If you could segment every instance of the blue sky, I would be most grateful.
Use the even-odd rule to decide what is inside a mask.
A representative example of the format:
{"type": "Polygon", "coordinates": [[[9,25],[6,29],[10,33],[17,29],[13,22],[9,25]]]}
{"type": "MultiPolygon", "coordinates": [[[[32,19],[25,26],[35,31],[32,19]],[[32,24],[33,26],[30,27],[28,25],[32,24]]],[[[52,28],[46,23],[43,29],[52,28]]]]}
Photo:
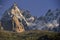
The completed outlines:
{"type": "Polygon", "coordinates": [[[60,0],[0,0],[0,17],[1,17],[5,10],[9,9],[13,4],[15,2],[18,4],[19,8],[29,10],[31,14],[31,15],[35,16],[39,16],[38,17],[43,15],[50,9],[55,10],[56,8],[60,8],[60,4],[59,6],[60,2],[60,0]]]}

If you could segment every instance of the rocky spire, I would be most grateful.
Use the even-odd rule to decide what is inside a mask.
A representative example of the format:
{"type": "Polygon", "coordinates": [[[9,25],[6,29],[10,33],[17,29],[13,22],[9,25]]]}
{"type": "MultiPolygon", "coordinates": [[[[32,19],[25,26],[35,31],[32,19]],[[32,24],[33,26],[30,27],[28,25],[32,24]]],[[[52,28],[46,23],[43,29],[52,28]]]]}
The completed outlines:
{"type": "Polygon", "coordinates": [[[13,5],[14,7],[18,5],[17,4],[15,1],[13,5]]]}

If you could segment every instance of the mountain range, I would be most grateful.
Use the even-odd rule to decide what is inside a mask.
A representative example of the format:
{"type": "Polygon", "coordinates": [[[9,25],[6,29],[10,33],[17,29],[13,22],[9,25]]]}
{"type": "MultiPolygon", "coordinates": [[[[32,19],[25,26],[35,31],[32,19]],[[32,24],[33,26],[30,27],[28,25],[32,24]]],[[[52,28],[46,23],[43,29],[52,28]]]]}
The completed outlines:
{"type": "Polygon", "coordinates": [[[2,14],[1,22],[1,26],[3,27],[0,27],[4,29],[3,30],[13,31],[18,32],[22,32],[32,30],[45,30],[57,32],[60,32],[60,10],[58,9],[52,11],[50,8],[47,13],[43,16],[40,16],[38,19],[36,16],[32,16],[30,13],[30,11],[21,9],[18,7],[16,3],[15,3],[10,7],[12,8],[10,8],[4,12],[3,16],[2,14]]]}

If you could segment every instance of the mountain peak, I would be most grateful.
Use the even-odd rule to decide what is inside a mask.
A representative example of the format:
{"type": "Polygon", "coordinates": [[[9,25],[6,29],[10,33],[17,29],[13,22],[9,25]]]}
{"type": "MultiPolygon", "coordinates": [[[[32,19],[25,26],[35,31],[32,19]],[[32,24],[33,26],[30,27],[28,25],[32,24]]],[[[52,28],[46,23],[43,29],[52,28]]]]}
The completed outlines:
{"type": "Polygon", "coordinates": [[[18,3],[14,2],[13,7],[17,6],[17,4],[18,3]]]}
{"type": "Polygon", "coordinates": [[[13,10],[19,9],[17,3],[15,1],[14,3],[11,7],[11,9],[15,9],[13,10]]]}

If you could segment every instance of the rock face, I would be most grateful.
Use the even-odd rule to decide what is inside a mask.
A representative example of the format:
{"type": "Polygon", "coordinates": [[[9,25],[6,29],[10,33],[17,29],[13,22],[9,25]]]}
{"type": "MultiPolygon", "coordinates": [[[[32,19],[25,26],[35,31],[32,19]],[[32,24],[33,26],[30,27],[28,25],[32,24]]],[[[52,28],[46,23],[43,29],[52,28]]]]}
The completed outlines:
{"type": "Polygon", "coordinates": [[[15,15],[13,18],[13,20],[15,23],[16,27],[15,28],[13,27],[16,32],[23,32],[24,30],[24,28],[21,22],[20,23],[18,19],[15,15]]]}
{"type": "Polygon", "coordinates": [[[12,31],[21,32],[25,31],[24,27],[22,23],[23,22],[20,22],[23,18],[22,17],[24,16],[22,16],[20,11],[16,4],[15,4],[10,8],[12,9],[10,9],[4,13],[2,19],[1,20],[3,28],[6,30],[12,31]],[[20,21],[19,21],[19,20],[20,20],[20,21]]]}

